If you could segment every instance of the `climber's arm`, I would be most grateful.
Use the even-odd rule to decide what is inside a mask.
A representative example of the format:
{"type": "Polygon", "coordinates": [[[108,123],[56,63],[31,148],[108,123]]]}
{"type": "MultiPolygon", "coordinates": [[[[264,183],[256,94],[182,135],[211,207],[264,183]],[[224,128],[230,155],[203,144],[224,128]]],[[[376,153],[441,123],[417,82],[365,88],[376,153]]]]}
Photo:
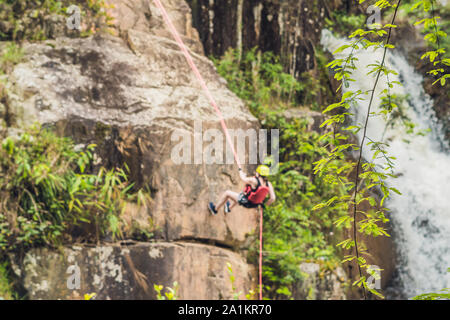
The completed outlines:
{"type": "Polygon", "coordinates": [[[256,179],[253,177],[247,177],[245,173],[240,168],[239,173],[240,177],[242,181],[246,184],[251,184],[249,185],[255,186],[257,183],[256,179]]]}
{"type": "Polygon", "coordinates": [[[275,194],[274,189],[271,183],[269,181],[269,199],[266,204],[267,205],[271,205],[276,199],[276,198],[275,194]]]}

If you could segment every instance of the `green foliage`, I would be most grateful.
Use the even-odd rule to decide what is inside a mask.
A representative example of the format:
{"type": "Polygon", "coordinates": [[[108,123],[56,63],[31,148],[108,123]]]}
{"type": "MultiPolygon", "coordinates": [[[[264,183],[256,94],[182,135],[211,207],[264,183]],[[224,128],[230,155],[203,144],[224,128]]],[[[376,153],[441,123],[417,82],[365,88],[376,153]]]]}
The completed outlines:
{"type": "MultiPolygon", "coordinates": [[[[346,88],[340,101],[332,104],[325,108],[324,112],[333,114],[321,125],[329,128],[334,131],[330,146],[335,146],[328,155],[315,163],[315,172],[333,183],[339,184],[353,192],[353,197],[332,198],[326,202],[317,205],[315,209],[323,209],[335,203],[348,203],[353,209],[353,217],[342,217],[336,223],[341,224],[350,222],[354,231],[352,239],[346,239],[337,245],[348,250],[354,249],[354,254],[347,255],[343,262],[355,261],[362,276],[353,283],[381,297],[379,293],[368,286],[363,270],[370,274],[369,267],[364,256],[370,254],[356,240],[357,233],[375,236],[388,236],[382,225],[388,221],[385,214],[386,209],[382,207],[385,200],[393,193],[402,194],[396,188],[387,185],[385,181],[388,177],[395,178],[394,171],[394,157],[390,157],[386,151],[387,143],[382,141],[375,141],[366,135],[366,130],[370,117],[382,117],[388,121],[387,126],[397,126],[400,122],[405,128],[406,133],[424,134],[424,132],[414,132],[415,125],[408,118],[401,102],[404,97],[398,97],[391,93],[391,89],[400,83],[390,80],[390,75],[396,73],[385,66],[386,51],[395,48],[390,42],[392,29],[396,28],[395,20],[401,0],[393,1],[381,0],[370,2],[381,9],[389,8],[392,14],[392,21],[375,30],[358,29],[349,35],[351,42],[337,49],[334,54],[349,50],[349,54],[342,58],[331,61],[327,66],[335,71],[335,79],[341,82],[339,89],[346,88]],[[368,76],[372,74],[376,76],[375,86],[366,92],[348,90],[350,81],[355,81],[352,77],[352,72],[356,69],[355,62],[355,50],[367,50],[371,48],[375,49],[379,48],[384,51],[383,59],[367,66],[369,69],[368,76]],[[346,127],[347,118],[354,115],[347,111],[359,101],[368,100],[368,109],[365,122],[346,127]],[[350,167],[356,172],[354,179],[348,179],[348,171],[338,166],[330,165],[335,159],[346,159],[345,151],[355,151],[359,154],[358,161],[350,167]],[[381,92],[380,97],[382,101],[380,111],[375,113],[371,111],[372,104],[376,89],[380,79],[387,82],[387,88],[381,92]],[[347,131],[354,134],[363,130],[363,135],[361,143],[356,145],[346,142],[347,136],[340,133],[347,131]],[[368,140],[367,146],[371,148],[373,157],[364,163],[362,159],[362,150],[365,146],[365,140],[368,140]],[[374,187],[381,191],[383,196],[379,205],[370,195],[369,190],[374,187]],[[362,211],[359,206],[363,202],[368,202],[370,209],[362,211]],[[383,159],[385,164],[373,164],[376,159],[383,159]]],[[[446,51],[441,44],[441,39],[446,38],[447,34],[440,29],[437,22],[438,18],[435,14],[435,0],[415,0],[412,4],[406,3],[408,10],[413,10],[421,7],[424,13],[431,13],[431,16],[425,17],[416,23],[416,25],[424,24],[425,39],[434,50],[426,52],[420,59],[428,59],[434,68],[428,73],[438,79],[434,83],[439,82],[443,86],[449,76],[446,72],[444,67],[450,65],[445,57],[446,51]]],[[[326,133],[321,137],[326,138],[332,134],[326,133]]],[[[360,0],[361,4],[366,0],[360,0]]]]}
{"type": "MultiPolygon", "coordinates": [[[[333,225],[333,221],[347,214],[348,207],[344,204],[333,204],[321,211],[312,210],[316,204],[332,197],[346,197],[346,190],[339,185],[334,185],[322,177],[314,174],[313,169],[313,163],[323,157],[327,152],[324,147],[328,138],[320,141],[320,133],[308,130],[308,121],[304,119],[297,119],[287,120],[283,115],[273,111],[267,111],[263,124],[268,128],[280,128],[280,164],[278,174],[270,176],[278,198],[275,205],[266,208],[264,212],[264,275],[267,293],[274,298],[285,298],[290,296],[294,284],[302,279],[303,275],[298,267],[301,262],[312,261],[319,263],[322,267],[333,269],[336,265],[338,253],[333,246],[333,235],[341,226],[333,225]]],[[[333,164],[340,167],[346,167],[345,161],[338,160],[333,164]]]]}
{"type": "Polygon", "coordinates": [[[336,32],[340,34],[347,34],[352,31],[363,26],[367,20],[367,16],[360,14],[356,15],[354,14],[350,14],[345,11],[332,11],[330,19],[325,17],[325,27],[331,31],[336,32]]]}
{"type": "MultiPolygon", "coordinates": [[[[251,52],[244,56],[241,64],[237,63],[236,52],[228,51],[222,60],[215,60],[219,73],[227,79],[230,89],[247,102],[254,115],[260,119],[266,129],[280,129],[280,165],[278,174],[271,176],[277,197],[276,205],[266,208],[264,215],[264,271],[265,296],[272,298],[289,298],[294,286],[303,276],[298,267],[302,261],[317,261],[325,268],[335,268],[337,260],[337,253],[330,240],[331,235],[338,227],[333,224],[333,220],[346,213],[346,206],[333,206],[319,212],[312,211],[315,204],[331,196],[343,196],[346,191],[341,186],[331,185],[321,177],[313,174],[313,164],[327,153],[324,147],[330,138],[320,139],[320,135],[308,129],[308,121],[299,119],[286,120],[283,113],[286,108],[293,107],[305,101],[306,91],[314,92],[314,87],[305,82],[301,84],[288,74],[283,74],[281,66],[271,53],[266,54],[251,52]]],[[[257,248],[250,252],[251,258],[256,262],[257,248]]],[[[344,161],[336,160],[335,166],[345,166],[344,161]]]]}
{"type": "Polygon", "coordinates": [[[332,184],[340,185],[354,196],[346,194],[340,197],[335,196],[315,206],[316,210],[322,210],[333,205],[344,205],[352,210],[352,216],[343,216],[334,222],[338,225],[345,225],[354,236],[339,243],[338,246],[353,253],[345,256],[343,262],[354,262],[358,266],[360,277],[352,285],[362,288],[366,298],[366,290],[382,298],[380,293],[370,287],[363,272],[371,275],[370,267],[365,257],[369,255],[364,245],[357,241],[357,233],[375,237],[388,235],[383,225],[388,221],[383,204],[392,192],[402,194],[396,188],[386,185],[387,177],[395,178],[393,171],[395,158],[388,155],[386,150],[387,144],[382,141],[375,141],[368,137],[366,129],[369,122],[369,118],[379,116],[386,118],[396,119],[393,110],[399,109],[397,103],[399,98],[391,93],[391,89],[401,84],[390,80],[390,75],[396,75],[395,71],[386,67],[385,60],[387,51],[395,48],[390,42],[392,30],[397,27],[394,23],[398,12],[398,7],[402,0],[396,2],[396,6],[386,0],[380,0],[372,3],[381,9],[394,7],[391,22],[372,30],[357,29],[349,35],[350,43],[346,44],[335,50],[334,55],[349,50],[345,57],[333,60],[327,66],[335,71],[335,79],[341,82],[338,91],[345,88],[342,92],[341,100],[328,106],[323,112],[331,114],[329,118],[323,122],[322,126],[328,127],[330,131],[322,135],[322,139],[333,137],[329,142],[330,153],[315,163],[315,173],[321,176],[332,184]],[[354,91],[348,90],[350,82],[355,81],[352,77],[352,73],[356,68],[355,62],[357,58],[354,52],[369,49],[382,49],[384,53],[381,61],[377,61],[367,66],[369,70],[367,76],[374,75],[376,80],[372,89],[365,92],[360,90],[354,91]],[[351,107],[367,99],[368,108],[364,124],[360,123],[346,127],[348,117],[354,116],[349,111],[351,107]],[[381,92],[382,105],[379,112],[372,112],[371,108],[376,89],[380,79],[387,82],[387,88],[381,92]],[[343,166],[334,166],[333,161],[346,159],[348,152],[355,152],[359,154],[355,163],[347,163],[343,166]],[[362,130],[362,141],[357,145],[348,142],[348,133],[355,134],[362,130]],[[364,162],[362,158],[362,151],[366,144],[372,151],[373,157],[364,162]],[[380,190],[383,196],[379,205],[369,191],[373,188],[380,190]],[[363,211],[360,206],[364,203],[369,204],[369,209],[363,211]],[[374,161],[380,159],[385,163],[375,165],[374,161]]]}
{"type": "Polygon", "coordinates": [[[10,278],[10,270],[9,266],[7,262],[1,262],[0,265],[0,300],[11,300],[16,298],[16,294],[12,285],[12,282],[10,278]]]}
{"type": "Polygon", "coordinates": [[[450,300],[450,289],[446,288],[437,293],[428,293],[419,295],[413,298],[413,300],[450,300]]]}
{"type": "Polygon", "coordinates": [[[92,162],[94,145],[87,146],[85,150],[76,150],[72,141],[68,138],[59,137],[50,131],[36,126],[16,137],[3,137],[0,152],[0,196],[1,200],[0,229],[0,254],[19,249],[42,245],[56,246],[65,242],[71,242],[75,240],[98,241],[109,233],[115,238],[121,236],[121,212],[128,201],[135,201],[142,192],[132,193],[133,184],[128,182],[126,172],[120,169],[107,170],[102,167],[96,175],[88,173],[92,162]]]}
{"type": "Polygon", "coordinates": [[[291,75],[285,72],[277,56],[270,52],[260,52],[255,48],[243,54],[245,55],[239,60],[239,52],[230,48],[221,59],[211,58],[216,65],[218,72],[227,80],[229,88],[241,98],[247,102],[251,111],[256,114],[262,113],[263,109],[268,107],[287,108],[296,105],[310,105],[317,108],[316,100],[319,93],[325,89],[310,73],[303,73],[298,81],[291,75]]]}
{"type": "Polygon", "coordinates": [[[0,0],[0,31],[0,41],[12,41],[28,40],[39,41],[54,37],[56,30],[65,28],[67,15],[66,14],[67,8],[72,5],[77,5],[81,10],[82,15],[81,19],[86,29],[78,35],[90,35],[93,29],[97,28],[102,24],[108,24],[111,19],[105,12],[106,5],[104,0],[81,0],[73,1],[65,0],[61,1],[55,0],[0,0]]]}
{"type": "MultiPolygon", "coordinates": [[[[239,300],[240,296],[242,295],[242,291],[240,291],[238,292],[236,287],[235,286],[235,282],[236,280],[233,271],[231,263],[227,262],[226,261],[227,270],[229,275],[229,279],[231,284],[232,289],[231,292],[232,295],[234,300],[239,300]]],[[[253,290],[249,290],[249,294],[248,292],[245,296],[247,300],[252,300],[255,298],[256,294],[257,293],[253,290]]]]}
{"type": "Polygon", "coordinates": [[[91,300],[95,300],[95,297],[98,295],[95,293],[86,293],[88,294],[84,294],[84,300],[88,301],[91,300]]]}
{"type": "MultiPolygon", "coordinates": [[[[411,299],[416,300],[450,300],[450,288],[445,288],[440,291],[436,293],[427,293],[416,296],[411,299]]],[[[449,267],[446,271],[450,273],[450,268],[449,267]]]]}
{"type": "Polygon", "coordinates": [[[238,292],[235,286],[235,276],[234,276],[232,267],[231,263],[227,262],[226,264],[229,277],[232,288],[231,292],[234,300],[239,300],[239,298],[242,294],[242,292],[240,291],[238,292]]]}
{"type": "MultiPolygon", "coordinates": [[[[434,40],[439,40],[439,45],[445,49],[445,53],[442,53],[442,58],[450,58],[450,38],[444,35],[450,33],[450,6],[444,6],[438,1],[433,1],[433,7],[430,1],[427,5],[427,11],[425,11],[421,1],[413,0],[407,0],[402,6],[405,18],[412,24],[416,24],[416,23],[422,27],[421,31],[424,36],[433,31],[434,27],[434,21],[432,17],[433,11],[436,16],[437,27],[443,32],[437,33],[443,35],[437,38],[431,35],[429,37],[434,40]]],[[[435,50],[438,49],[437,43],[429,42],[429,46],[435,50]]]]}
{"type": "MultiPolygon", "coordinates": [[[[443,41],[443,39],[447,39],[447,33],[442,28],[439,22],[440,18],[436,13],[436,4],[434,0],[417,0],[411,9],[414,10],[421,7],[425,13],[430,12],[430,16],[424,18],[416,22],[415,25],[423,25],[423,31],[425,34],[424,38],[430,46],[431,50],[426,52],[422,55],[421,60],[428,59],[433,68],[427,73],[437,78],[433,84],[439,83],[444,87],[447,79],[450,78],[450,74],[447,73],[450,65],[450,59],[447,54],[448,54],[446,45],[448,45],[448,40],[443,41]]],[[[448,20],[446,26],[448,30],[448,20]]]]}
{"type": "Polygon", "coordinates": [[[439,83],[444,86],[450,77],[449,73],[450,61],[450,41],[447,35],[450,30],[450,24],[449,20],[450,12],[448,7],[440,7],[438,3],[434,0],[414,0],[407,9],[410,21],[417,25],[422,27],[422,32],[424,35],[424,40],[429,44],[429,50],[421,55],[421,60],[428,60],[430,67],[428,74],[435,78],[434,84],[439,83]]]}
{"type": "Polygon", "coordinates": [[[166,291],[163,296],[162,291],[164,290],[164,286],[160,285],[154,285],[154,290],[156,291],[157,295],[157,300],[177,300],[177,292],[179,288],[179,286],[177,282],[175,281],[173,284],[173,288],[167,287],[165,289],[166,291]]]}
{"type": "Polygon", "coordinates": [[[22,48],[13,42],[8,42],[2,53],[0,56],[0,75],[4,73],[8,73],[12,68],[14,65],[20,63],[23,59],[24,53],[22,48]]]}

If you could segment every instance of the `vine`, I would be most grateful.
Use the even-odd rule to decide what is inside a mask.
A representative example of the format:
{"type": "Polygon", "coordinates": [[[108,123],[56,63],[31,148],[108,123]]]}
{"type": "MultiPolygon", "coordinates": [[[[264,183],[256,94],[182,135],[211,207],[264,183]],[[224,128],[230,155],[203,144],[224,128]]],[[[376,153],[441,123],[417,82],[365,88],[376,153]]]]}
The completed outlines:
{"type": "MultiPolygon", "coordinates": [[[[361,48],[366,50],[371,47],[384,49],[382,62],[370,65],[371,69],[368,74],[376,73],[376,77],[372,90],[364,93],[360,90],[343,92],[341,101],[327,107],[323,112],[326,113],[337,108],[343,108],[347,110],[358,100],[364,100],[363,96],[370,93],[370,98],[364,124],[342,128],[355,134],[362,129],[363,133],[359,146],[351,143],[341,144],[340,141],[349,138],[335,131],[337,125],[345,122],[347,116],[354,115],[348,112],[340,112],[325,121],[322,126],[333,126],[333,143],[336,147],[330,152],[327,158],[322,159],[315,163],[315,174],[326,175],[331,182],[343,184],[353,196],[345,195],[328,202],[317,205],[315,210],[332,204],[344,206],[351,209],[352,215],[341,217],[335,223],[339,225],[344,223],[353,230],[351,239],[346,239],[337,245],[348,250],[354,248],[355,255],[347,255],[342,262],[349,262],[355,260],[358,268],[359,278],[354,284],[362,288],[365,300],[367,298],[366,289],[378,296],[383,297],[378,291],[370,287],[365,276],[363,276],[363,269],[368,273],[375,276],[376,272],[369,268],[366,260],[363,256],[366,252],[364,246],[360,245],[357,238],[358,232],[376,236],[381,235],[389,236],[384,228],[379,226],[379,222],[386,222],[387,220],[384,214],[385,209],[381,208],[374,213],[358,210],[358,205],[365,200],[369,202],[371,206],[376,206],[376,200],[371,196],[363,197],[372,188],[377,186],[384,192],[380,207],[389,195],[389,189],[399,193],[397,189],[387,187],[384,181],[390,173],[377,172],[373,163],[363,163],[363,150],[366,139],[371,141],[366,145],[371,145],[374,152],[373,161],[381,153],[388,163],[383,169],[392,171],[393,163],[383,148],[383,144],[375,142],[367,136],[367,128],[376,90],[382,74],[386,76],[389,89],[383,90],[390,102],[390,89],[394,84],[389,82],[388,75],[396,72],[385,67],[386,51],[395,47],[390,44],[392,32],[401,0],[397,4],[390,24],[387,24],[378,30],[367,30],[359,29],[351,34],[349,38],[356,38],[351,44],[342,46],[336,50],[335,54],[351,48],[350,55],[345,59],[337,59],[328,64],[336,73],[334,78],[343,82],[337,91],[342,89],[343,84],[347,89],[350,81],[356,81],[351,76],[351,70],[355,70],[356,67],[354,63],[357,59],[353,53],[361,48]],[[356,163],[352,162],[345,168],[339,168],[332,164],[335,159],[345,158],[344,151],[348,152],[349,150],[358,151],[356,163]],[[387,34],[386,40],[370,41],[368,37],[378,37],[382,38],[387,34]],[[363,218],[359,223],[358,229],[357,213],[362,214],[363,218]],[[346,178],[356,171],[352,181],[346,178]],[[359,189],[362,181],[367,185],[363,188],[359,189]]],[[[388,1],[379,1],[374,5],[381,9],[392,6],[388,1]]]]}
{"type": "MultiPolygon", "coordinates": [[[[362,277],[361,265],[359,262],[360,258],[359,258],[357,241],[356,234],[357,230],[356,221],[357,205],[356,201],[358,190],[360,165],[362,160],[362,153],[364,145],[365,140],[367,136],[367,127],[370,115],[370,111],[373,103],[374,94],[380,78],[381,72],[384,71],[385,61],[387,51],[390,41],[394,22],[397,15],[398,9],[401,3],[401,0],[399,0],[395,9],[394,15],[392,19],[391,25],[389,28],[389,32],[385,47],[381,64],[378,70],[377,76],[372,90],[371,95],[364,126],[364,131],[362,139],[360,144],[359,151],[358,161],[356,167],[356,172],[354,185],[353,208],[353,228],[355,245],[355,249],[356,255],[358,262],[358,268],[361,279],[362,277]]],[[[363,292],[366,299],[366,293],[363,286],[363,292]]],[[[388,76],[389,72],[386,72],[386,76],[388,76]]]]}

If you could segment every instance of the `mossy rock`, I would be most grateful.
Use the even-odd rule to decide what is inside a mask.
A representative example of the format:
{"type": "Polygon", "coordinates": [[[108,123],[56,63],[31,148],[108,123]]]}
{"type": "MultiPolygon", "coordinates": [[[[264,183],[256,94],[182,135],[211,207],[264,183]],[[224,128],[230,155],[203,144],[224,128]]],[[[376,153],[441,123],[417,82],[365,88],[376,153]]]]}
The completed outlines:
{"type": "Polygon", "coordinates": [[[19,41],[24,40],[39,41],[49,39],[53,39],[59,36],[78,37],[91,34],[91,30],[99,29],[102,25],[106,25],[107,17],[103,9],[105,5],[103,0],[80,0],[75,3],[80,8],[81,16],[81,30],[76,29],[72,30],[67,27],[67,8],[74,4],[73,1],[39,0],[0,0],[0,41],[19,41]]]}

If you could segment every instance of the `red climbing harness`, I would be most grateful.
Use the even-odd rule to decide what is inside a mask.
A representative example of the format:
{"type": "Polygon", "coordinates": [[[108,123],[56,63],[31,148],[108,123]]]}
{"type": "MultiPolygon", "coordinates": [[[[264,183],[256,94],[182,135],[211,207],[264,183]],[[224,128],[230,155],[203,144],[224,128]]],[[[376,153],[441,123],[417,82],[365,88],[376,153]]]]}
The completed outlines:
{"type": "Polygon", "coordinates": [[[260,182],[259,178],[257,178],[258,184],[256,188],[254,190],[250,185],[246,185],[244,192],[246,195],[248,200],[253,204],[261,204],[264,200],[269,192],[269,187],[267,186],[262,186],[260,182]]]}

